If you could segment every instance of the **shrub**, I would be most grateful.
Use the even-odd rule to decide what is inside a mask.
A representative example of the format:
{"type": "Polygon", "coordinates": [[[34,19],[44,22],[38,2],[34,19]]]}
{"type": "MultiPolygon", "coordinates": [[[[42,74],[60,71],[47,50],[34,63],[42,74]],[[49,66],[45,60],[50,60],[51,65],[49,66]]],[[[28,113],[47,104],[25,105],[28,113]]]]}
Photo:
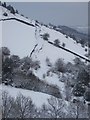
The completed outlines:
{"type": "Polygon", "coordinates": [[[76,57],[74,60],[75,65],[80,65],[81,63],[81,62],[80,58],[76,57]]]}
{"type": "Polygon", "coordinates": [[[85,48],[85,52],[87,52],[87,48],[85,48]]]}
{"type": "Polygon", "coordinates": [[[75,35],[71,34],[69,35],[71,39],[72,38],[73,40],[77,40],[76,39],[75,35]]]}
{"type": "Polygon", "coordinates": [[[21,61],[21,65],[22,63],[21,68],[21,69],[27,71],[31,68],[35,69],[36,70],[40,68],[40,62],[36,60],[37,61],[33,61],[30,57],[24,57],[21,61]]]}
{"type": "Polygon", "coordinates": [[[39,23],[38,19],[37,21],[36,19],[36,23],[39,23]]]}
{"type": "Polygon", "coordinates": [[[17,9],[16,11],[17,15],[19,13],[17,9]]]}
{"type": "Polygon", "coordinates": [[[48,33],[46,33],[42,35],[42,37],[43,39],[48,41],[48,40],[50,36],[48,33]]]}
{"type": "Polygon", "coordinates": [[[65,64],[62,59],[58,59],[55,64],[55,69],[56,71],[64,73],[65,71],[65,64]]]}
{"type": "Polygon", "coordinates": [[[55,26],[53,26],[54,31],[57,27],[55,26]]]}
{"type": "Polygon", "coordinates": [[[8,57],[2,62],[2,80],[4,84],[6,80],[7,84],[11,83],[12,82],[13,68],[13,64],[12,60],[8,57]]]}
{"type": "Polygon", "coordinates": [[[47,71],[47,76],[50,76],[50,71],[47,71]]]}
{"type": "Polygon", "coordinates": [[[87,69],[82,68],[79,72],[78,75],[77,80],[81,82],[83,84],[87,86],[88,85],[89,85],[90,78],[89,71],[88,73],[87,69]]]}
{"type": "Polygon", "coordinates": [[[80,42],[83,47],[85,44],[85,40],[83,39],[82,38],[80,42]]]}
{"type": "Polygon", "coordinates": [[[54,44],[57,46],[59,46],[60,42],[59,39],[55,39],[57,40],[54,40],[54,44]]]}
{"type": "Polygon", "coordinates": [[[73,64],[70,62],[69,61],[66,65],[66,71],[70,73],[73,71],[73,64]]]}
{"type": "Polygon", "coordinates": [[[3,5],[2,6],[6,8],[6,2],[5,2],[1,4],[3,5]]]}
{"type": "Polygon", "coordinates": [[[81,45],[84,49],[84,45],[82,44],[81,45]]]}
{"type": "Polygon", "coordinates": [[[2,14],[5,16],[9,16],[8,15],[6,12],[2,14]]]}
{"type": "Polygon", "coordinates": [[[20,15],[24,17],[24,15],[22,14],[20,15]]]}
{"type": "Polygon", "coordinates": [[[38,70],[40,67],[40,61],[32,61],[31,66],[33,68],[36,70],[38,70]]]}
{"type": "Polygon", "coordinates": [[[6,47],[2,47],[2,54],[5,55],[10,55],[10,50],[6,47]]]}
{"type": "Polygon", "coordinates": [[[84,95],[86,89],[84,85],[80,83],[77,83],[74,87],[73,92],[74,96],[80,97],[84,95]]]}
{"type": "Polygon", "coordinates": [[[28,57],[23,57],[25,58],[21,59],[21,69],[23,70],[27,70],[25,71],[29,70],[32,62],[32,59],[28,57]]]}
{"type": "Polygon", "coordinates": [[[67,38],[68,38],[68,35],[64,36],[67,38]]]}
{"type": "Polygon", "coordinates": [[[90,88],[89,90],[85,92],[84,97],[85,100],[89,102],[90,102],[90,88]]]}
{"type": "Polygon", "coordinates": [[[13,63],[13,67],[16,68],[20,66],[20,60],[19,56],[15,55],[11,55],[10,57],[13,63]]]}
{"type": "Polygon", "coordinates": [[[43,79],[45,79],[46,75],[44,73],[43,75],[43,79]]]}
{"type": "Polygon", "coordinates": [[[50,67],[52,66],[51,62],[50,62],[49,58],[46,58],[46,65],[50,67]]]}
{"type": "Polygon", "coordinates": [[[65,47],[65,43],[62,43],[62,46],[65,47]]]}

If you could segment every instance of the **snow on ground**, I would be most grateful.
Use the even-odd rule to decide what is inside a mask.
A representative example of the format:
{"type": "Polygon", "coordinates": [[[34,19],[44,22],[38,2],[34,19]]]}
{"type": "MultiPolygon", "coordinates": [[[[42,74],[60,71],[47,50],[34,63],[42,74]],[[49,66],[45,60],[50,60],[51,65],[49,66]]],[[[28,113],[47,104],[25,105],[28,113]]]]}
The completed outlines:
{"type": "MultiPolygon", "coordinates": [[[[69,37],[67,39],[63,34],[52,29],[50,29],[44,26],[38,27],[39,26],[33,27],[31,27],[26,25],[22,23],[11,20],[12,21],[7,21],[3,22],[2,26],[3,38],[3,47],[4,45],[10,48],[13,54],[17,54],[16,53],[22,57],[29,55],[30,52],[33,46],[34,49],[34,46],[37,42],[38,44],[38,50],[42,47],[43,47],[42,41],[40,37],[40,34],[47,33],[51,34],[50,35],[50,37],[49,41],[54,42],[55,39],[59,39],[60,41],[60,45],[62,45],[62,43],[65,43],[65,48],[70,49],[68,50],[74,51],[74,52],[83,56],[88,52],[85,52],[85,48],[81,47],[81,45],[76,43],[73,39],[69,37]],[[17,51],[17,52],[14,51],[18,50],[17,51]],[[21,50],[22,52],[22,53],[20,52],[21,50]]],[[[45,42],[43,50],[44,53],[45,51],[47,52],[43,55],[46,55],[48,50],[49,54],[51,57],[52,59],[52,55],[56,57],[56,56],[60,57],[60,56],[64,59],[68,61],[72,60],[70,59],[75,57],[74,56],[74,55],[69,54],[68,52],[64,52],[64,50],[61,50],[59,49],[58,52],[55,52],[58,48],[56,48],[49,44],[45,42]]],[[[6,17],[2,15],[0,16],[3,18],[12,18],[12,17],[20,19],[27,22],[35,25],[35,21],[33,20],[28,19],[18,14],[13,15],[6,9],[2,7],[0,7],[0,14],[4,14],[2,13],[7,12],[8,14],[8,16],[6,17]]],[[[40,52],[39,52],[39,53],[43,54],[40,52]]],[[[53,58],[54,60],[54,57],[53,58]]]]}
{"type": "MultiPolygon", "coordinates": [[[[49,44],[45,41],[43,45],[43,49],[38,53],[36,50],[37,53],[34,53],[32,57],[32,58],[40,61],[40,66],[41,66],[39,70],[38,71],[34,71],[34,74],[40,78],[42,81],[43,79],[43,74],[46,74],[49,69],[49,68],[46,64],[46,58],[50,58],[49,59],[53,66],[57,60],[57,59],[61,58],[65,61],[63,62],[73,62],[73,59],[76,57],[72,54],[68,53],[65,51],[61,49],[58,49],[58,48],[54,46],[49,44]],[[36,56],[38,57],[35,57],[36,56]]],[[[52,78],[54,77],[50,78],[52,79],[53,82],[52,83],[56,82],[56,85],[60,85],[57,83],[58,78],[54,78],[56,77],[52,78]]],[[[51,80],[47,80],[48,82],[51,81],[51,80]]]]}
{"type": "MultiPolygon", "coordinates": [[[[7,21],[1,22],[0,20],[0,37],[3,41],[2,45],[7,47],[10,49],[11,53],[12,54],[19,55],[22,59],[22,57],[29,56],[36,44],[38,44],[33,54],[32,55],[33,60],[39,60],[40,62],[40,68],[38,71],[34,71],[33,69],[34,74],[40,78],[42,80],[44,80],[43,78],[43,74],[46,74],[49,69],[49,68],[46,64],[46,58],[49,58],[53,66],[56,61],[56,60],[60,58],[64,60],[64,62],[72,62],[73,64],[73,60],[76,56],[62,49],[56,47],[43,40],[40,35],[42,35],[45,33],[49,33],[50,36],[49,41],[54,42],[55,39],[59,39],[60,41],[60,43],[61,47],[64,42],[65,44],[65,48],[66,48],[80,55],[86,57],[83,55],[87,54],[88,50],[86,53],[84,49],[88,47],[83,48],[80,44],[78,44],[71,38],[70,37],[66,38],[63,34],[52,29],[50,29],[44,26],[34,26],[36,27],[29,26],[14,20],[9,20],[11,21],[7,21]],[[2,25],[2,29],[1,27],[2,25]],[[1,37],[2,35],[2,39],[1,37]]],[[[33,100],[34,103],[38,106],[42,105],[42,104],[48,100],[46,99],[50,97],[51,96],[46,94],[32,91],[28,90],[24,90],[10,87],[11,86],[3,86],[3,90],[9,91],[9,93],[15,97],[20,91],[23,95],[28,96],[30,96],[33,100]]],[[[3,18],[12,18],[12,17],[20,19],[32,24],[35,25],[35,21],[33,20],[31,20],[17,14],[14,15],[12,14],[6,9],[2,7],[0,7],[0,19],[3,18]],[[3,16],[1,15],[5,12],[9,13],[8,14],[8,17],[3,16]]],[[[64,90],[64,83],[60,82],[58,77],[56,76],[58,75],[53,74],[53,77],[51,76],[45,78],[45,80],[49,84],[53,84],[58,86],[61,92],[65,91],[64,90]]],[[[2,89],[1,86],[0,84],[0,89],[2,89]]]]}
{"type": "Polygon", "coordinates": [[[76,41],[69,37],[67,39],[65,34],[64,36],[63,34],[52,29],[50,29],[46,27],[42,27],[42,34],[46,33],[46,32],[50,34],[50,38],[49,41],[54,42],[55,39],[58,39],[60,42],[61,47],[64,42],[65,44],[65,48],[66,48],[74,52],[83,56],[87,53],[89,52],[87,51],[86,53],[85,50],[86,47],[88,50],[88,46],[87,48],[86,45],[84,49],[79,42],[77,45],[76,41]]]}
{"type": "MultiPolygon", "coordinates": [[[[24,90],[19,88],[15,88],[10,86],[0,85],[0,96],[2,96],[2,92],[5,91],[9,93],[9,95],[10,95],[15,98],[16,98],[16,96],[20,94],[20,93],[26,97],[30,97],[35,105],[36,105],[37,108],[41,108],[43,104],[49,105],[48,104],[47,98],[48,99],[52,96],[44,93],[36,92],[29,90],[25,90],[24,88],[24,90]]],[[[63,104],[64,104],[64,108],[62,108],[65,113],[66,111],[66,114],[68,110],[67,110],[70,103],[69,102],[62,99],[60,99],[63,104]]]]}
{"type": "MultiPolygon", "coordinates": [[[[0,21],[0,29],[3,32],[0,32],[0,36],[2,36],[2,41],[3,39],[2,45],[7,47],[10,49],[11,53],[12,54],[19,55],[21,58],[26,56],[30,56],[30,54],[37,43],[37,46],[33,54],[32,55],[33,60],[39,60],[40,62],[40,66],[41,66],[39,70],[37,71],[33,71],[35,75],[39,77],[42,81],[43,79],[43,74],[46,74],[49,69],[47,65],[46,64],[46,58],[50,58],[49,59],[53,66],[57,59],[61,58],[65,62],[72,62],[73,64],[73,60],[76,56],[64,50],[54,46],[50,44],[46,41],[42,39],[40,35],[42,35],[45,33],[49,33],[50,36],[49,41],[54,42],[55,39],[59,39],[60,41],[60,45],[62,45],[62,43],[65,43],[65,48],[66,48],[72,51],[85,57],[84,55],[88,52],[85,52],[85,48],[87,48],[88,47],[83,48],[80,44],[78,44],[71,38],[70,37],[66,38],[63,34],[52,29],[50,29],[44,26],[34,26],[36,27],[29,26],[14,20],[9,20],[11,21],[6,21],[2,22],[0,21]],[[1,28],[1,24],[2,23],[2,30],[1,28]]],[[[27,22],[35,25],[35,21],[33,20],[31,20],[17,14],[14,15],[12,14],[6,9],[2,7],[0,7],[0,18],[9,18],[14,17],[23,20],[27,22]],[[1,15],[5,12],[9,13],[7,17],[1,15]]],[[[52,77],[46,77],[46,81],[50,84],[54,84],[59,86],[61,90],[61,87],[64,84],[60,82],[56,75],[54,75],[52,80],[52,77]]],[[[62,89],[64,89],[64,87],[62,87],[62,89]]]]}
{"type": "Polygon", "coordinates": [[[24,56],[30,55],[31,52],[35,45],[35,37],[34,32],[35,34],[35,28],[34,28],[30,26],[25,25],[22,23],[20,23],[16,21],[12,20],[13,21],[6,21],[2,23],[2,31],[3,41],[2,45],[5,46],[6,46],[11,50],[11,54],[21,55],[19,56],[22,57],[26,57],[24,56]]]}
{"type": "Polygon", "coordinates": [[[67,96],[65,95],[65,85],[64,82],[59,81],[58,75],[55,74],[52,74],[51,76],[49,76],[48,77],[46,76],[45,80],[47,83],[51,85],[55,85],[58,86],[59,89],[62,95],[62,98],[65,99],[65,96],[67,96]],[[52,76],[53,75],[53,76],[52,76]]]}
{"type": "MultiPolygon", "coordinates": [[[[38,107],[40,107],[45,103],[47,104],[47,99],[49,99],[51,97],[50,95],[44,93],[36,92],[30,90],[25,90],[25,89],[15,88],[10,86],[0,85],[0,94],[1,94],[1,91],[7,91],[12,97],[16,98],[17,95],[19,95],[20,93],[26,97],[30,97],[35,105],[38,107]]],[[[1,96],[1,95],[0,95],[1,96]]]]}
{"type": "Polygon", "coordinates": [[[17,18],[21,20],[23,20],[29,23],[34,23],[33,20],[28,19],[25,17],[19,14],[14,14],[16,15],[9,13],[11,12],[7,9],[1,6],[0,7],[0,15],[3,15],[1,16],[0,17],[0,19],[13,18],[17,18]],[[4,16],[3,13],[5,13],[6,12],[8,16],[4,16]],[[1,13],[1,11],[2,11],[2,12],[1,13]]]}

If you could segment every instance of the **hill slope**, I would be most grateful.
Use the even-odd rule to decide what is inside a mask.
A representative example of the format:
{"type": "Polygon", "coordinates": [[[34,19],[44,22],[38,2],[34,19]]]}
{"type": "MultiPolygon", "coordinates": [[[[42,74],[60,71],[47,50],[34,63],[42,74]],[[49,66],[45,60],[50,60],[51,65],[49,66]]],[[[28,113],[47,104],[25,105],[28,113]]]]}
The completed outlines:
{"type": "MultiPolygon", "coordinates": [[[[89,58],[85,55],[88,54],[88,48],[87,46],[83,46],[79,43],[78,43],[67,35],[63,34],[59,31],[57,31],[52,28],[48,25],[46,26],[36,21],[28,19],[18,14],[11,14],[10,11],[5,8],[1,6],[0,7],[0,32],[1,30],[0,35],[2,38],[2,45],[3,47],[7,47],[11,50],[11,55],[16,55],[20,56],[21,59],[27,56],[33,60],[31,61],[39,61],[40,65],[39,69],[32,68],[34,67],[29,68],[28,72],[31,72],[30,75],[32,74],[33,78],[30,76],[28,76],[32,78],[27,79],[26,74],[26,73],[22,76],[18,75],[14,76],[12,87],[9,86],[1,86],[5,89],[1,89],[7,91],[11,94],[16,96],[16,91],[20,91],[23,94],[24,90],[20,89],[14,88],[13,87],[19,87],[16,85],[20,83],[25,84],[27,81],[27,86],[32,85],[32,89],[30,89],[27,91],[25,90],[25,95],[26,94],[30,94],[34,102],[37,101],[36,105],[41,98],[43,95],[43,99],[45,100],[53,94],[49,94],[56,89],[51,89],[53,90],[47,93],[50,95],[46,95],[44,90],[44,93],[39,93],[43,91],[42,89],[44,89],[54,85],[58,90],[61,94],[63,100],[67,100],[69,103],[74,97],[72,93],[72,87],[76,81],[79,71],[83,68],[84,68],[84,64],[87,65],[86,61],[90,62],[89,58]],[[75,65],[75,61],[74,61],[77,56],[80,60],[80,65],[82,66],[79,66],[78,61],[76,67],[75,65]],[[41,91],[39,89],[39,92],[33,92],[38,88],[36,87],[40,87],[41,91]],[[39,82],[34,87],[33,82],[35,85],[34,77],[36,80],[36,84],[38,80],[39,82]],[[58,44],[54,42],[56,41],[55,40],[59,41],[58,44]],[[58,59],[60,64],[56,64],[58,59]],[[58,69],[57,71],[58,66],[62,68],[58,69]],[[30,84],[30,83],[33,79],[32,84],[30,84]],[[37,99],[37,95],[38,97],[38,102],[37,99]],[[7,15],[3,14],[6,13],[7,15]],[[43,83],[44,85],[40,84],[43,83]],[[16,84],[14,83],[17,82],[16,84]]],[[[17,71],[22,67],[24,63],[17,69],[17,71]]],[[[25,87],[19,86],[26,90],[25,87]]],[[[43,103],[43,100],[40,102],[43,103]]],[[[81,100],[83,100],[82,97],[81,100]]],[[[1,42],[0,45],[1,47],[1,42]]]]}

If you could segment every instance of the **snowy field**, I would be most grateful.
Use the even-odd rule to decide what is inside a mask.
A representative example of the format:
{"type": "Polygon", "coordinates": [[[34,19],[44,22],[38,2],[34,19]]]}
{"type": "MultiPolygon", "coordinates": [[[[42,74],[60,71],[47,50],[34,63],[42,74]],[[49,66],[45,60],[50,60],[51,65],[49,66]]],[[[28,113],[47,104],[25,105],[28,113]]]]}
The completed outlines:
{"type": "MultiPolygon", "coordinates": [[[[10,95],[15,98],[17,97],[15,96],[18,96],[21,92],[22,95],[26,97],[30,97],[35,105],[38,107],[41,107],[45,102],[47,105],[47,99],[51,98],[50,97],[50,95],[38,92],[36,92],[29,90],[22,89],[16,88],[10,86],[0,85],[0,94],[3,92],[1,91],[5,91],[9,93],[9,95],[10,95]]],[[[1,96],[2,95],[0,95],[0,96],[1,96]]]]}

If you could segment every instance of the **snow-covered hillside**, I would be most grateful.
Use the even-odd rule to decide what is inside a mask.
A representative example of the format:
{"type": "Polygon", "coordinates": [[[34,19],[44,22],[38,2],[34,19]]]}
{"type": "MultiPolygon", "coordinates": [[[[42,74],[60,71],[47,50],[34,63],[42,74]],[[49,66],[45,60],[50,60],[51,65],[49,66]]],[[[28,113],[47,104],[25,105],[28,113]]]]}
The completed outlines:
{"type": "MultiPolygon", "coordinates": [[[[45,26],[38,23],[33,20],[28,19],[18,14],[13,15],[13,14],[9,13],[11,12],[5,8],[1,6],[0,7],[0,19],[16,18],[24,21],[34,26],[32,26],[28,25],[13,19],[14,20],[10,20],[0,21],[0,25],[2,26],[2,32],[0,32],[1,35],[0,36],[2,36],[2,46],[5,46],[9,48],[11,52],[11,54],[19,55],[21,58],[26,56],[30,56],[30,54],[34,48],[35,47],[35,49],[31,57],[32,57],[33,60],[39,60],[40,62],[40,69],[37,71],[33,71],[35,75],[39,77],[41,79],[43,79],[43,74],[47,74],[46,73],[49,69],[49,68],[46,64],[46,58],[49,58],[50,62],[53,64],[55,63],[57,59],[61,58],[65,63],[69,62],[73,63],[73,61],[77,56],[53,45],[48,43],[48,42],[49,41],[53,43],[55,42],[53,41],[57,39],[60,40],[60,45],[61,47],[64,42],[65,44],[65,48],[87,59],[89,59],[84,55],[88,53],[88,50],[86,52],[85,49],[89,49],[85,46],[86,47],[84,49],[79,42],[78,45],[73,39],[69,37],[67,39],[66,35],[64,35],[61,33],[49,28],[50,27],[45,27],[45,26]],[[48,33],[50,35],[49,40],[47,41],[43,40],[44,39],[40,36],[44,34],[44,33],[48,33]],[[2,15],[6,12],[8,16],[6,16],[2,15]],[[36,45],[36,47],[34,46],[36,45]]],[[[49,81],[50,84],[55,84],[62,87],[61,84],[60,85],[57,83],[61,83],[59,81],[57,76],[55,75],[53,75],[55,82],[52,81],[50,77],[45,79],[47,80],[45,81],[49,81]]]]}
{"type": "Polygon", "coordinates": [[[36,49],[37,53],[35,54],[40,58],[42,57],[44,59],[42,54],[42,50],[43,52],[45,57],[48,56],[51,58],[53,57],[54,60],[52,61],[55,61],[55,59],[56,58],[56,59],[60,57],[64,59],[66,60],[64,61],[69,61],[73,60],[74,56],[75,55],[70,54],[67,52],[60,49],[58,50],[54,47],[50,45],[39,36],[45,34],[43,33],[48,33],[50,36],[49,41],[54,42],[55,39],[59,39],[60,41],[60,45],[62,45],[62,43],[65,43],[65,48],[66,48],[80,55],[84,56],[87,52],[85,52],[85,48],[88,48],[86,47],[84,48],[80,45],[82,44],[78,44],[71,38],[66,38],[66,36],[61,33],[56,31],[52,29],[50,29],[44,26],[39,25],[41,24],[36,25],[34,20],[31,20],[27,19],[24,17],[17,14],[14,15],[9,12],[11,11],[9,11],[4,8],[0,7],[0,13],[2,10],[2,15],[5,12],[7,12],[8,16],[1,15],[1,17],[0,19],[15,18],[17,18],[26,22],[30,23],[34,25],[34,27],[27,25],[26,25],[15,20],[11,20],[3,21],[2,23],[3,29],[2,27],[3,42],[2,46],[6,46],[10,48],[13,54],[17,54],[21,57],[23,57],[27,55],[30,55],[31,50],[34,48],[34,45],[38,44],[37,48],[36,49]],[[42,46],[42,49],[40,53],[39,50],[41,48],[42,46]],[[53,51],[54,51],[52,55],[52,49],[53,47],[53,51]],[[56,56],[55,58],[53,56],[55,55],[56,56]],[[40,55],[41,57],[38,56],[40,55]],[[50,50],[51,52],[49,52],[50,50]]]}
{"type": "MultiPolygon", "coordinates": [[[[77,42],[75,40],[64,34],[59,31],[57,31],[53,28],[50,27],[52,26],[42,24],[37,21],[30,19],[24,17],[17,13],[13,14],[8,10],[4,7],[0,6],[0,39],[3,41],[0,41],[0,47],[6,47],[10,49],[10,51],[9,57],[6,56],[8,59],[12,57],[10,55],[18,55],[20,58],[20,62],[14,61],[20,64],[15,67],[11,73],[13,83],[9,84],[8,86],[4,85],[11,78],[5,80],[0,86],[0,92],[5,91],[6,91],[13,97],[15,97],[20,93],[25,96],[31,98],[34,104],[38,107],[42,106],[45,103],[47,103],[47,99],[51,97],[51,96],[57,97],[59,95],[59,98],[63,101],[64,101],[67,106],[67,109],[71,102],[74,106],[76,111],[76,106],[74,105],[73,100],[75,100],[72,91],[78,80],[76,78],[81,79],[83,75],[81,73],[81,78],[77,78],[79,73],[84,67],[87,68],[87,62],[85,61],[90,61],[88,57],[88,47],[84,45],[84,46],[77,42]],[[37,68],[33,67],[35,63],[34,64],[35,61],[37,65],[38,60],[39,62],[39,68],[37,68]],[[48,38],[46,41],[43,36],[48,33],[48,38]],[[59,40],[59,45],[55,45],[55,40],[59,40]],[[24,61],[23,57],[27,57],[27,61],[29,61],[29,63],[24,61]],[[76,58],[80,58],[76,60],[78,60],[75,65],[75,59],[76,58]],[[56,64],[58,60],[59,60],[59,64],[56,64]],[[62,67],[58,70],[58,66],[62,67]],[[56,96],[55,95],[55,94],[59,94],[56,96]],[[44,89],[46,90],[41,90],[44,89]]],[[[83,102],[84,100],[82,96],[79,100],[83,102]]],[[[8,69],[7,65],[8,65],[6,60],[6,66],[4,66],[8,69]]],[[[84,74],[86,75],[85,79],[86,81],[86,77],[89,78],[87,74],[84,74]]],[[[5,73],[5,74],[7,78],[7,74],[5,73]]],[[[83,88],[84,90],[84,85],[83,88]]]]}
{"type": "MultiPolygon", "coordinates": [[[[41,37],[44,33],[48,33],[50,36],[49,41],[53,43],[55,39],[59,39],[60,41],[60,43],[61,47],[64,42],[65,44],[65,48],[72,51],[72,52],[77,53],[77,54],[82,56],[82,57],[86,58],[85,55],[86,53],[87,55],[88,51],[89,50],[85,51],[85,48],[88,49],[87,47],[83,48],[78,42],[78,44],[71,38],[70,37],[66,38],[66,35],[63,35],[63,34],[52,29],[46,27],[42,25],[42,27],[40,24],[36,25],[34,20],[30,20],[23,17],[17,14],[14,15],[9,12],[11,11],[9,11],[4,8],[0,7],[0,11],[2,11],[2,15],[5,12],[9,15],[7,16],[2,16],[1,19],[13,18],[17,18],[26,22],[30,23],[35,26],[34,27],[29,25],[27,25],[18,21],[14,20],[7,20],[2,22],[2,46],[6,46],[11,50],[11,54],[15,54],[20,56],[21,58],[26,56],[30,56],[30,54],[36,45],[37,45],[34,52],[33,51],[32,58],[35,59],[39,60],[41,64],[41,68],[42,74],[45,73],[46,69],[47,69],[46,66],[45,62],[46,58],[49,58],[51,62],[51,63],[55,63],[55,62],[58,58],[62,58],[64,61],[65,62],[73,62],[73,59],[78,56],[75,56],[75,55],[57,47],[50,44],[42,38],[41,37]]],[[[1,24],[1,20],[0,22],[1,24]]]]}

